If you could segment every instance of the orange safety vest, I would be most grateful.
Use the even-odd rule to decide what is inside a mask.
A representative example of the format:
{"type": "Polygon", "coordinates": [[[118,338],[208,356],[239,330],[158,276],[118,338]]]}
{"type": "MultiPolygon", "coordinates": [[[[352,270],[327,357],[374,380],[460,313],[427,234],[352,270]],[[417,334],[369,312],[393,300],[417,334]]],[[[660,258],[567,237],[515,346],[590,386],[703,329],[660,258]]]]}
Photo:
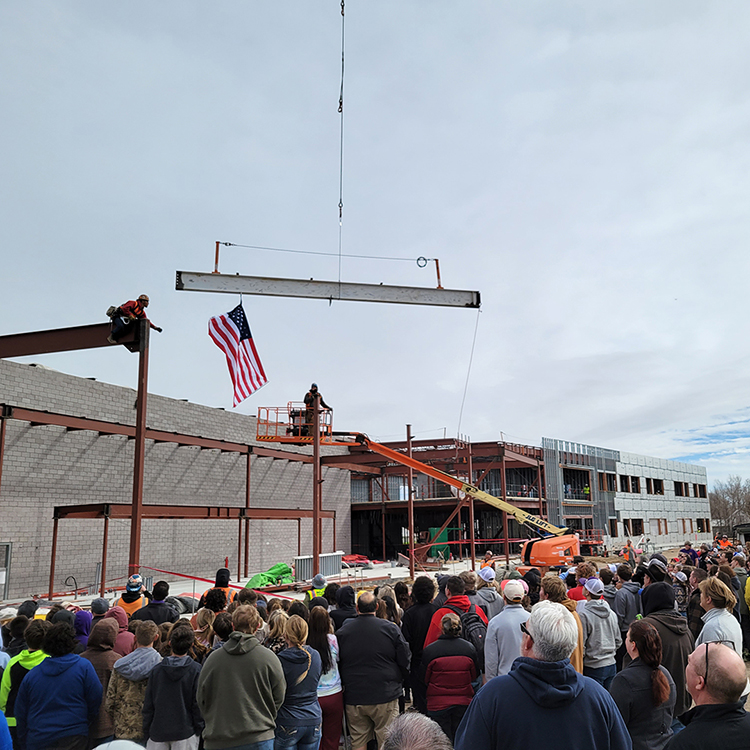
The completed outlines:
{"type": "Polygon", "coordinates": [[[227,598],[227,605],[233,601],[236,596],[236,590],[229,587],[218,587],[214,586],[206,590],[203,594],[201,598],[205,597],[209,591],[216,589],[220,590],[224,592],[227,598]]]}
{"type": "Polygon", "coordinates": [[[129,603],[123,601],[122,596],[118,599],[115,606],[119,606],[127,613],[129,620],[135,612],[146,605],[148,601],[144,594],[141,598],[129,603]]]}

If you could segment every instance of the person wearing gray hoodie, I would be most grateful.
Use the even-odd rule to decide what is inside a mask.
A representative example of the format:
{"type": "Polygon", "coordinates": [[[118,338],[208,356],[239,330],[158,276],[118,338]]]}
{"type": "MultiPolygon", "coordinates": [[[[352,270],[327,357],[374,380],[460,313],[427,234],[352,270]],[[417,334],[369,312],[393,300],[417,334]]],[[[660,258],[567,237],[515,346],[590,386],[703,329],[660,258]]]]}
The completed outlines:
{"type": "Polygon", "coordinates": [[[615,654],[622,643],[622,637],[617,616],[603,599],[604,585],[599,578],[589,578],[584,585],[585,604],[578,612],[582,625],[584,640],[584,662],[583,674],[595,680],[607,690],[617,672],[615,654]]]}
{"type": "Polygon", "coordinates": [[[154,667],[162,661],[162,657],[153,647],[159,636],[159,629],[153,621],[143,621],[138,626],[136,632],[136,647],[134,651],[115,662],[107,690],[105,706],[113,721],[115,739],[128,739],[143,745],[143,706],[149,677],[154,667]]]}

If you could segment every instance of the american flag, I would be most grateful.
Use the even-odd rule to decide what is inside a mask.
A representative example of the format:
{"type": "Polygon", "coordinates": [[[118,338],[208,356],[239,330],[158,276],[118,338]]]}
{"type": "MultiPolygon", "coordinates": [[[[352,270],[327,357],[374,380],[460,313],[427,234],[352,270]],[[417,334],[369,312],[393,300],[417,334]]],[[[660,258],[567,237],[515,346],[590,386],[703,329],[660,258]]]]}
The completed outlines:
{"type": "Polygon", "coordinates": [[[210,318],[208,329],[209,335],[214,342],[225,354],[234,389],[234,403],[235,407],[268,382],[261,362],[258,356],[242,303],[236,307],[228,313],[210,318]]]}

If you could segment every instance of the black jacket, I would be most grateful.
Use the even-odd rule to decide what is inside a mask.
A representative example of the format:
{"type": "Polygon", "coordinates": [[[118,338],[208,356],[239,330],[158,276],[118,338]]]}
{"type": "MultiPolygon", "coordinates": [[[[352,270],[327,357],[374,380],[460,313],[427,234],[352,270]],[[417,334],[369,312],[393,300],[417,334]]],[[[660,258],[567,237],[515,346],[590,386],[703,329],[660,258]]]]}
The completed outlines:
{"type": "Polygon", "coordinates": [[[336,631],[343,625],[346,620],[357,616],[357,612],[355,604],[356,596],[353,588],[347,585],[342,587],[336,591],[337,608],[331,611],[329,614],[334,623],[334,627],[336,631]]]}
{"type": "Polygon", "coordinates": [[[424,647],[424,641],[436,608],[432,602],[425,604],[416,604],[407,609],[404,613],[401,624],[403,636],[409,645],[411,652],[411,674],[416,674],[419,668],[424,647]]]}
{"type": "Polygon", "coordinates": [[[609,689],[622,715],[633,743],[633,750],[662,750],[673,735],[671,727],[676,696],[674,681],[665,668],[659,667],[670,684],[670,695],[664,703],[657,707],[653,706],[652,687],[652,669],[639,659],[633,661],[614,677],[609,689]]]}
{"type": "Polygon", "coordinates": [[[196,698],[198,680],[201,668],[199,664],[188,656],[170,656],[154,667],[149,676],[143,707],[143,737],[158,742],[174,742],[201,734],[204,724],[196,698]]]}
{"type": "Polygon", "coordinates": [[[673,737],[665,750],[705,750],[712,747],[719,747],[723,750],[746,750],[750,744],[750,715],[744,709],[742,700],[731,704],[707,705],[696,706],[681,718],[686,725],[685,729],[673,737]]]}
{"type": "Polygon", "coordinates": [[[173,607],[165,602],[151,601],[144,607],[138,610],[132,615],[131,620],[141,621],[152,620],[157,626],[166,623],[174,623],[179,619],[179,615],[173,607]]]}
{"type": "Polygon", "coordinates": [[[661,610],[652,613],[643,618],[656,628],[662,640],[662,664],[672,676],[676,690],[676,698],[674,716],[677,717],[689,709],[693,701],[687,690],[685,671],[688,657],[694,649],[694,639],[687,626],[687,620],[673,610],[661,610]]]}
{"type": "Polygon", "coordinates": [[[387,703],[398,698],[401,693],[403,680],[407,677],[410,663],[410,650],[398,626],[391,622],[368,614],[349,619],[336,633],[339,645],[339,667],[344,689],[344,702],[348,705],[370,705],[387,703]]]}

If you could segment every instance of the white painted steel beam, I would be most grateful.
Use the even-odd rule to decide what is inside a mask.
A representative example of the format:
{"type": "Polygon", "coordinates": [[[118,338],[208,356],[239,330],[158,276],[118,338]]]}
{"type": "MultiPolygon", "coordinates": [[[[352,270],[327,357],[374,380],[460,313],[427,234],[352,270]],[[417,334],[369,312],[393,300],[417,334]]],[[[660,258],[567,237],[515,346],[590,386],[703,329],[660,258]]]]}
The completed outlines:
{"type": "Polygon", "coordinates": [[[476,291],[369,284],[329,281],[246,276],[211,273],[176,271],[176,290],[189,291],[321,299],[347,301],[355,301],[474,308],[480,307],[480,293],[476,291]]]}

